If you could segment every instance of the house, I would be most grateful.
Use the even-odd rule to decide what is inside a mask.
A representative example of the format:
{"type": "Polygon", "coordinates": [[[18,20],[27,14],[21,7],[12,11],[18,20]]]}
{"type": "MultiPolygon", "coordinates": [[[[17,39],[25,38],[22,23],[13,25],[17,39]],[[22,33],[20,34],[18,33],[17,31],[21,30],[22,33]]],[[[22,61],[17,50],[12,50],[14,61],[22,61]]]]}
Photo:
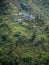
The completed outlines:
{"type": "Polygon", "coordinates": [[[30,20],[28,21],[35,20],[36,17],[35,16],[24,13],[18,13],[18,16],[23,19],[26,20],[30,20]]]}
{"type": "Polygon", "coordinates": [[[31,15],[30,16],[30,20],[35,19],[35,16],[31,15]]]}
{"type": "Polygon", "coordinates": [[[19,20],[15,17],[13,17],[12,20],[13,22],[17,22],[19,20]]]}
{"type": "Polygon", "coordinates": [[[18,13],[18,16],[22,16],[23,13],[18,13]]]}
{"type": "Polygon", "coordinates": [[[33,28],[38,28],[39,26],[34,25],[33,28]]]}
{"type": "Polygon", "coordinates": [[[18,19],[18,22],[22,22],[22,19],[18,19]]]}

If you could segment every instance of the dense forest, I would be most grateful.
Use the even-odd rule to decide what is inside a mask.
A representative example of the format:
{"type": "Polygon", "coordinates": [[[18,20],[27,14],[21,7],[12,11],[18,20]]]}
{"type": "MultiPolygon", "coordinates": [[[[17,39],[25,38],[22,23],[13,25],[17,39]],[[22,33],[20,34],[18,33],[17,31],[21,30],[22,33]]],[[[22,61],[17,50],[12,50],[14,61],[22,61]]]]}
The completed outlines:
{"type": "Polygon", "coordinates": [[[0,65],[49,65],[49,0],[0,0],[0,65]]]}

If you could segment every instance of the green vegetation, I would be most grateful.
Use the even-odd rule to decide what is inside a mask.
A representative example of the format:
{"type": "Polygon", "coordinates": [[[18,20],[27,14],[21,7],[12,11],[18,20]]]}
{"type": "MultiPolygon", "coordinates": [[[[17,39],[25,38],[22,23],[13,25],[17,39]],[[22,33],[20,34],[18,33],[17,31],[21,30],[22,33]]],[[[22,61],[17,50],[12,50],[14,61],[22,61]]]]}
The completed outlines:
{"type": "MultiPolygon", "coordinates": [[[[35,15],[41,16],[41,19],[42,17],[45,21],[49,21],[49,0],[36,0],[38,1],[34,0],[26,0],[28,1],[24,0],[18,0],[20,4],[21,3],[23,4],[23,7],[20,7],[25,10],[28,9],[27,12],[28,12],[35,15]],[[26,9],[23,8],[25,7],[26,9]],[[27,7],[28,8],[26,8],[26,7],[27,7]]],[[[22,5],[20,5],[20,6],[21,6],[22,5]]]]}
{"type": "MultiPolygon", "coordinates": [[[[0,65],[49,65],[49,20],[48,22],[43,19],[38,15],[36,20],[34,21],[35,20],[30,21],[24,20],[22,22],[18,23],[19,22],[15,22],[11,21],[13,22],[8,22],[12,17],[13,19],[13,15],[17,13],[18,13],[19,9],[18,11],[18,7],[15,7],[12,3],[11,4],[8,0],[9,4],[5,3],[7,4],[3,7],[6,7],[6,5],[9,5],[9,8],[8,6],[6,10],[5,8],[5,12],[2,12],[1,10],[0,21],[0,65]],[[37,26],[39,27],[36,27],[37,26]]],[[[24,2],[24,1],[25,0],[21,1],[24,2]]],[[[2,8],[1,5],[0,7],[2,8]]],[[[28,0],[30,1],[32,0],[28,0]]]]}

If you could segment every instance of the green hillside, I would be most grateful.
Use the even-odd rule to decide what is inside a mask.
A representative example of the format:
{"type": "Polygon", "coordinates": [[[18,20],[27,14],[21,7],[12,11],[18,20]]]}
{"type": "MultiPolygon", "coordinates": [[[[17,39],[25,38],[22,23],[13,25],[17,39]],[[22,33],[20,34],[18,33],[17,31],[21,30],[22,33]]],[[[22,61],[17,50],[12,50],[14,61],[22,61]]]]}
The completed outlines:
{"type": "Polygon", "coordinates": [[[49,0],[17,0],[19,1],[15,0],[1,0],[0,3],[0,14],[1,12],[0,17],[0,65],[49,65],[49,0]],[[34,15],[36,18],[37,19],[28,20],[30,19],[25,20],[25,19],[22,20],[18,18],[22,18],[18,16],[19,12],[22,13],[26,13],[30,15],[34,15]],[[16,21],[12,19],[15,18],[17,19],[15,20],[19,19],[19,21],[16,21]]]}
{"type": "Polygon", "coordinates": [[[26,11],[31,13],[32,14],[37,15],[37,13],[39,17],[40,16],[43,18],[47,21],[49,20],[49,0],[26,0],[28,1],[24,0],[19,0],[19,3],[22,3],[20,5],[23,10],[27,10],[26,11]]]}

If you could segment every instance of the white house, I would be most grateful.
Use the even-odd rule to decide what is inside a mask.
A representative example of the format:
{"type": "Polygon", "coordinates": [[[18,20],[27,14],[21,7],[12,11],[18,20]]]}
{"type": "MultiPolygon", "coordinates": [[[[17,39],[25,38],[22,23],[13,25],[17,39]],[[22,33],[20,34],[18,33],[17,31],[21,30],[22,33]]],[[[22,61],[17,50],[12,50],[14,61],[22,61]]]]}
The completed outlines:
{"type": "Polygon", "coordinates": [[[18,22],[22,22],[22,19],[18,19],[18,22]]]}

